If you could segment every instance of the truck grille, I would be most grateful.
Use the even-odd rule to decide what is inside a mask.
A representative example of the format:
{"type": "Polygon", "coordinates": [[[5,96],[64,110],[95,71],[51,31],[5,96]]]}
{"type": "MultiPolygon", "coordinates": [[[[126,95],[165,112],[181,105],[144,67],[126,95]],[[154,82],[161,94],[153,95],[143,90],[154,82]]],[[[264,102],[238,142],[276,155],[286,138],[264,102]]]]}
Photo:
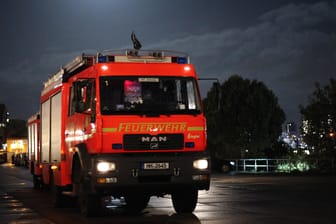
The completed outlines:
{"type": "Polygon", "coordinates": [[[127,150],[170,150],[183,149],[184,145],[184,138],[183,134],[161,134],[157,135],[141,134],[126,134],[123,139],[124,143],[124,149],[127,150]]]}

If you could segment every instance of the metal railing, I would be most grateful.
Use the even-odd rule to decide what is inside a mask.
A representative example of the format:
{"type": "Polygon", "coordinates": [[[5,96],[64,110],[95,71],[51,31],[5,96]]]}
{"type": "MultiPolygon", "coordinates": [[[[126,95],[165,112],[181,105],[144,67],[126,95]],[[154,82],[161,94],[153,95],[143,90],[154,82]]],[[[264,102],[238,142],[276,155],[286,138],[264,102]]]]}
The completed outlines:
{"type": "Polygon", "coordinates": [[[333,159],[316,159],[301,161],[296,160],[292,159],[271,159],[260,158],[256,159],[242,159],[230,160],[233,162],[231,170],[240,173],[262,173],[283,172],[302,171],[319,170],[317,171],[335,172],[336,166],[336,161],[333,159]]]}
{"type": "Polygon", "coordinates": [[[263,172],[275,172],[280,161],[282,161],[286,162],[286,160],[282,159],[239,159],[235,160],[234,161],[234,171],[239,172],[245,173],[249,173],[254,172],[252,173],[263,172]]]}

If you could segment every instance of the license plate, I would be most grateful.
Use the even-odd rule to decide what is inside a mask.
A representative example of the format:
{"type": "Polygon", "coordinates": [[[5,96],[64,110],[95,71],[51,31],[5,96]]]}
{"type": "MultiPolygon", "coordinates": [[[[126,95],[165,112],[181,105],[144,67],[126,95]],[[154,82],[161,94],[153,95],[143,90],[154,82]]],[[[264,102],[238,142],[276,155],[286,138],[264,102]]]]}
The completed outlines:
{"type": "Polygon", "coordinates": [[[151,163],[143,163],[143,169],[146,170],[156,170],[169,169],[169,163],[167,162],[155,162],[151,163]]]}

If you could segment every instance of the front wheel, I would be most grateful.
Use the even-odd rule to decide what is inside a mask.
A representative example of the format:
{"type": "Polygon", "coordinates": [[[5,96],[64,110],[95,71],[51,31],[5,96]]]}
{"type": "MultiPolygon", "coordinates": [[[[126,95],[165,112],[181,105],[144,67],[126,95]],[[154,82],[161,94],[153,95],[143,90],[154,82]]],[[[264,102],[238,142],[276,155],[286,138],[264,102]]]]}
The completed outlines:
{"type": "Polygon", "coordinates": [[[85,191],[81,190],[81,191],[78,198],[81,214],[87,217],[91,217],[99,215],[101,211],[102,207],[102,205],[101,196],[97,194],[90,194],[85,191]]]}
{"type": "Polygon", "coordinates": [[[191,190],[184,190],[177,192],[173,192],[172,195],[172,200],[173,206],[176,212],[179,213],[189,213],[193,212],[197,204],[198,196],[198,190],[193,189],[191,190]]]}
{"type": "Polygon", "coordinates": [[[102,207],[103,209],[102,202],[102,196],[96,193],[92,193],[90,190],[90,184],[89,182],[85,180],[84,176],[82,174],[82,168],[80,164],[79,160],[75,160],[73,166],[73,174],[72,178],[73,184],[73,190],[77,195],[78,203],[80,211],[83,216],[90,217],[96,216],[100,214],[102,207]]]}

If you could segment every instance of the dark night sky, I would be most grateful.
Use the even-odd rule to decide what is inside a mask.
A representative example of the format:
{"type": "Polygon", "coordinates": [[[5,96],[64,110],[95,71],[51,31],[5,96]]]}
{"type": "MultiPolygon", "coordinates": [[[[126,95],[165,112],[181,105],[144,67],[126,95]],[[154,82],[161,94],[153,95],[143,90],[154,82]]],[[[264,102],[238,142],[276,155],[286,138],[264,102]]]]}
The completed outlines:
{"type": "MultiPolygon", "coordinates": [[[[299,121],[298,104],[304,104],[315,88],[314,83],[328,84],[330,78],[336,78],[336,1],[254,0],[168,0],[164,1],[150,0],[35,0],[28,1],[18,0],[2,0],[0,11],[1,46],[0,65],[0,103],[6,104],[12,118],[26,119],[38,110],[39,96],[43,82],[63,65],[68,63],[72,58],[87,50],[95,50],[131,48],[130,34],[134,30],[144,49],[166,49],[183,51],[189,53],[200,77],[216,77],[223,81],[235,73],[245,78],[254,79],[264,82],[275,94],[287,116],[288,121],[299,121]]],[[[210,84],[201,84],[203,96],[205,96],[210,84]]]]}

